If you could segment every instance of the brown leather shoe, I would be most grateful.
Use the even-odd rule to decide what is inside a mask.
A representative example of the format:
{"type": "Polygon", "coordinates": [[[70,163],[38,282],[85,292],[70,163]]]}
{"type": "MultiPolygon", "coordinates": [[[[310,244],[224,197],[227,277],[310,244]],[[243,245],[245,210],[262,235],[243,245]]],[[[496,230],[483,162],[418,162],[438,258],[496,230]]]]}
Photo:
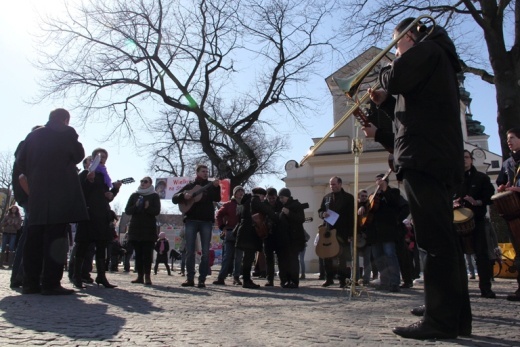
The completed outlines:
{"type": "Polygon", "coordinates": [[[183,287],[193,287],[195,286],[194,281],[195,280],[187,280],[180,285],[183,287]]]}
{"type": "Polygon", "coordinates": [[[407,327],[397,327],[392,330],[394,333],[402,337],[407,338],[422,340],[431,339],[454,339],[457,337],[457,333],[451,333],[442,331],[435,328],[427,324],[423,321],[419,321],[407,327]]]}
{"type": "Polygon", "coordinates": [[[328,287],[334,284],[334,281],[332,280],[325,280],[327,281],[323,282],[321,286],[324,287],[328,287]]]}

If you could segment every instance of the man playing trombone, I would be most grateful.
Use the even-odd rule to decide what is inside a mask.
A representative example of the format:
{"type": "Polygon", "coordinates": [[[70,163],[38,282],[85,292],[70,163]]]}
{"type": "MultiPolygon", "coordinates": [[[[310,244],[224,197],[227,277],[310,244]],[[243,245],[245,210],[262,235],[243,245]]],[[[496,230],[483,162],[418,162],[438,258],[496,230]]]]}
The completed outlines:
{"type": "Polygon", "coordinates": [[[393,148],[397,176],[404,184],[415,226],[418,245],[428,253],[424,271],[425,308],[422,320],[407,327],[394,327],[393,332],[403,337],[416,339],[453,338],[470,335],[472,320],[464,258],[453,227],[452,188],[463,181],[463,140],[461,128],[458,84],[456,74],[461,71],[455,47],[444,29],[435,26],[426,35],[420,31],[422,25],[411,17],[402,21],[394,31],[396,58],[391,65],[384,68],[380,74],[381,89],[368,89],[371,100],[383,110],[395,99],[395,109],[386,111],[390,114],[395,113],[394,133],[378,132],[374,125],[363,128],[366,137],[373,137],[387,148],[393,148]]]}

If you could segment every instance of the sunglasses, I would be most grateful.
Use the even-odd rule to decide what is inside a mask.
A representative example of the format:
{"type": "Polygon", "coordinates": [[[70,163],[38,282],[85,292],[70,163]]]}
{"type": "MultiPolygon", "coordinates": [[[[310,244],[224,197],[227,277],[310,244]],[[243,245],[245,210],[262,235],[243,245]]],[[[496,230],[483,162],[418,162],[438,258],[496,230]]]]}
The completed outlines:
{"type": "Polygon", "coordinates": [[[147,180],[142,180],[139,182],[144,183],[149,183],[149,181],[147,180]]]}

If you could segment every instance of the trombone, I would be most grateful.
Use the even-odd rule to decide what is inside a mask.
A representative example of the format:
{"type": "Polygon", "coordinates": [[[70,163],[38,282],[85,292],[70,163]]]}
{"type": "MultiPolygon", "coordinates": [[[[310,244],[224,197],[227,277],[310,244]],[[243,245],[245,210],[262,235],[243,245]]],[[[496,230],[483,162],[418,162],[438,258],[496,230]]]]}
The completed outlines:
{"type": "MultiPolygon", "coordinates": [[[[402,38],[411,30],[415,28],[419,33],[423,33],[424,35],[419,42],[423,41],[432,33],[435,28],[435,21],[433,17],[429,15],[421,15],[412,22],[394,38],[390,44],[378,54],[366,65],[357,73],[347,78],[332,77],[333,80],[349,99],[354,100],[355,104],[350,108],[325,136],[318,141],[300,161],[299,166],[303,165],[314,153],[352,114],[357,113],[361,105],[365,103],[369,100],[369,92],[365,93],[361,98],[358,98],[359,89],[361,84],[366,77],[396,44],[402,38]],[[433,24],[429,28],[421,21],[425,19],[433,24]]],[[[371,89],[378,89],[381,84],[377,83],[371,89]]]]}

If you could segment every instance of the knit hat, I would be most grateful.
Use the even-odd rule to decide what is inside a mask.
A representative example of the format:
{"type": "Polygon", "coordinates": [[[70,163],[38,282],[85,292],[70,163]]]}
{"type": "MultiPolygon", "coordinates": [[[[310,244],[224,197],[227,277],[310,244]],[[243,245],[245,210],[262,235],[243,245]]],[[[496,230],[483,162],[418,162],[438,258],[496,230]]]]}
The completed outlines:
{"type": "Polygon", "coordinates": [[[281,188],[279,192],[279,196],[280,196],[289,197],[287,198],[291,197],[291,191],[287,188],[281,188]]]}
{"type": "Polygon", "coordinates": [[[252,193],[254,194],[267,195],[267,193],[265,189],[261,187],[256,187],[252,189],[252,193]]]}
{"type": "Polygon", "coordinates": [[[164,232],[160,232],[159,235],[159,239],[165,239],[166,237],[166,233],[164,232]]]}
{"type": "Polygon", "coordinates": [[[235,196],[236,192],[240,190],[243,190],[241,191],[245,192],[245,190],[242,186],[238,185],[240,186],[236,186],[233,190],[233,196],[235,196]]]}

